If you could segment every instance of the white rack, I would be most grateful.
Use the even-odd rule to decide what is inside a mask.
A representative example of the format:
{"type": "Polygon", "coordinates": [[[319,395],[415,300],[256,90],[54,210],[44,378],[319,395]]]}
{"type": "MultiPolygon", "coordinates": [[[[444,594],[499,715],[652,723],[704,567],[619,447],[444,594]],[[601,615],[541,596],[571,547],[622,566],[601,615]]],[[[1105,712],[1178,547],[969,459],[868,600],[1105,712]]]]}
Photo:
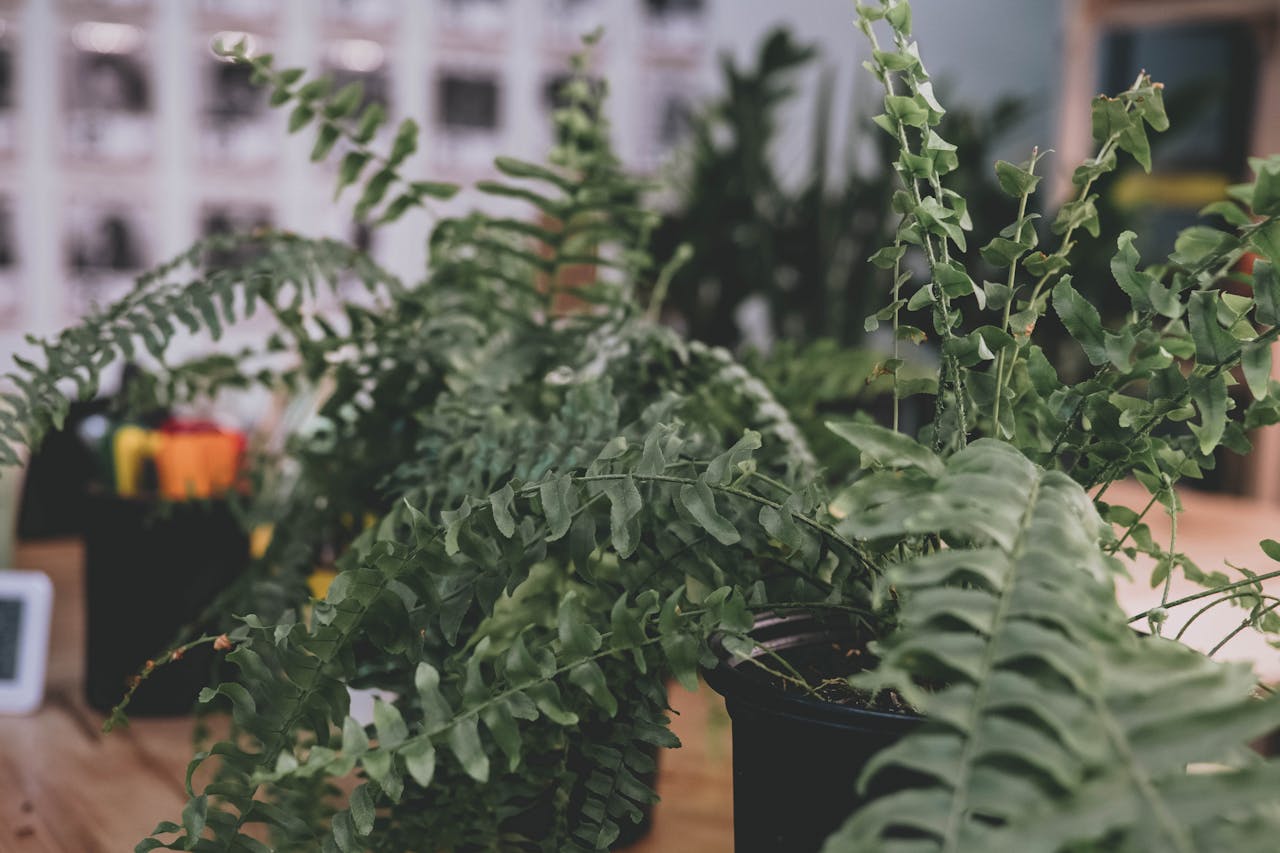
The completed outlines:
{"type": "MultiPolygon", "coordinates": [[[[0,0],[0,44],[9,52],[12,95],[7,109],[0,105],[0,187],[13,233],[1,236],[14,262],[0,271],[0,288],[10,288],[9,300],[0,293],[0,355],[16,351],[24,333],[47,334],[72,320],[94,294],[109,300],[131,277],[125,259],[150,265],[180,252],[197,238],[210,212],[225,209],[235,217],[267,212],[273,224],[308,234],[349,235],[351,200],[332,202],[332,168],[309,163],[310,134],[285,135],[282,117],[273,112],[220,133],[206,108],[216,61],[208,47],[216,32],[247,32],[283,66],[382,73],[394,118],[413,117],[425,130],[423,146],[406,167],[416,177],[467,182],[486,175],[493,152],[537,158],[549,142],[546,83],[564,70],[581,34],[602,24],[606,29],[594,70],[612,89],[610,113],[622,157],[635,168],[651,169],[661,160],[663,122],[672,98],[695,99],[714,75],[708,28],[713,0],[701,14],[653,15],[645,10],[648,0],[0,0]],[[497,85],[496,127],[490,132],[449,133],[440,127],[441,77],[454,71],[487,76],[497,85]]],[[[420,213],[382,235],[373,252],[400,275],[413,276],[425,260],[426,214],[420,213]]],[[[238,95],[218,104],[224,119],[244,106],[238,95]]]]}

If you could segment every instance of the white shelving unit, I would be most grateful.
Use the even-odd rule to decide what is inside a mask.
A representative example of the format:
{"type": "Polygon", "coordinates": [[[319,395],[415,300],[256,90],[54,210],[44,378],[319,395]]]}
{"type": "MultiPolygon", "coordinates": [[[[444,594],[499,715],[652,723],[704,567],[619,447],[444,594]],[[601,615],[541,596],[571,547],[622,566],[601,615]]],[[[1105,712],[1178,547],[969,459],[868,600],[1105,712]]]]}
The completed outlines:
{"type": "MultiPolygon", "coordinates": [[[[0,291],[0,357],[22,349],[22,335],[54,332],[94,301],[114,298],[138,270],[179,253],[214,222],[274,224],[307,234],[351,235],[350,202],[332,202],[332,168],[308,163],[309,135],[286,136],[282,120],[208,49],[217,33],[247,33],[282,66],[300,66],[349,78],[365,75],[387,99],[392,117],[413,117],[425,130],[423,146],[406,167],[415,176],[468,183],[488,174],[493,153],[538,158],[550,142],[547,84],[564,71],[581,33],[605,26],[594,71],[612,87],[610,112],[623,158],[637,169],[653,169],[670,140],[670,114],[707,91],[714,78],[714,46],[707,32],[716,1],[586,0],[0,0],[0,291]]],[[[373,253],[398,274],[413,276],[424,262],[426,214],[419,213],[380,235],[373,253]]],[[[475,200],[467,195],[436,214],[475,200]]]]}

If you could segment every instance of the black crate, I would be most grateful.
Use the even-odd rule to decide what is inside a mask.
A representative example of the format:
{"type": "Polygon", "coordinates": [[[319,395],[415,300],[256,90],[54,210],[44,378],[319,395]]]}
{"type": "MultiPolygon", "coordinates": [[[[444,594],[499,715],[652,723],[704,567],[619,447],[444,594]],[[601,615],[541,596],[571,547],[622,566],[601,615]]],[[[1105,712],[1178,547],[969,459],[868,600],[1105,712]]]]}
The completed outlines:
{"type": "MultiPolygon", "coordinates": [[[[244,569],[248,561],[248,538],[224,500],[158,505],[151,501],[99,495],[89,497],[84,527],[86,587],[86,694],[90,706],[108,712],[124,695],[129,677],[169,647],[182,628],[192,623],[244,569]]],[[[214,653],[204,645],[157,671],[140,686],[127,710],[134,715],[184,714],[192,710],[198,691],[210,681],[214,653]]]]}

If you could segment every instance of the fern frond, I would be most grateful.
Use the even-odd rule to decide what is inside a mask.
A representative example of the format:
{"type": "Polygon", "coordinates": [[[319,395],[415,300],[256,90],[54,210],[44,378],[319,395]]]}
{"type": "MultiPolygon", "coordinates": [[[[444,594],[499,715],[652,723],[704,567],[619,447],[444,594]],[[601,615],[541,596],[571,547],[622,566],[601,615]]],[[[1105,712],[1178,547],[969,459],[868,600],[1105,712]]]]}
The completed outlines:
{"type": "Polygon", "coordinates": [[[1280,765],[1189,775],[1188,764],[1244,757],[1246,742],[1280,724],[1280,702],[1252,700],[1247,667],[1218,665],[1177,644],[1134,636],[1114,598],[1107,557],[1099,546],[1102,524],[1086,494],[1067,474],[1039,469],[1006,444],[982,439],[950,458],[939,475],[925,474],[930,465],[912,465],[914,485],[891,496],[844,527],[890,537],[936,535],[949,544],[892,569],[886,578],[902,596],[901,628],[879,645],[879,669],[857,679],[865,686],[897,688],[926,714],[928,724],[876,756],[866,769],[864,784],[889,768],[915,775],[913,785],[881,797],[853,816],[824,848],[828,851],[1059,851],[1096,843],[1111,849],[1196,851],[1244,817],[1259,819],[1255,807],[1274,800],[1273,791],[1249,790],[1246,781],[1275,777],[1280,765]]]}
{"type": "Polygon", "coordinates": [[[5,375],[18,391],[0,397],[0,465],[17,465],[19,447],[36,447],[50,429],[61,428],[72,398],[86,399],[97,392],[103,370],[117,359],[132,359],[142,350],[161,363],[170,345],[182,332],[175,323],[180,323],[188,335],[207,331],[216,341],[227,326],[252,315],[260,303],[273,313],[277,321],[302,343],[311,339],[297,310],[304,300],[315,298],[321,280],[336,289],[341,274],[354,272],[372,289],[381,287],[398,288],[398,283],[358,252],[332,240],[308,240],[289,233],[277,232],[239,237],[221,236],[202,241],[170,262],[139,278],[134,288],[123,298],[49,340],[29,339],[42,352],[44,364],[17,358],[18,371],[5,375]],[[197,274],[206,252],[241,247],[247,239],[258,250],[258,256],[239,268],[197,274]],[[186,269],[193,277],[183,281],[174,278],[186,269]]]}

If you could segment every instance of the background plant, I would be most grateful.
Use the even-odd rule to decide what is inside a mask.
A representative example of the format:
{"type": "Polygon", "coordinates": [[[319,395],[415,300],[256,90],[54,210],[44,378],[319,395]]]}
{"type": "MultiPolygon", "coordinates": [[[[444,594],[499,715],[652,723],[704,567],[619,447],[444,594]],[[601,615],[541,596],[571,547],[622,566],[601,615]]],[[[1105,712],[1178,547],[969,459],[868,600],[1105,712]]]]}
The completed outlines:
{"type": "Polygon", "coordinates": [[[1126,92],[1094,101],[1093,130],[1098,152],[1073,173],[1077,196],[1062,206],[1052,226],[1057,248],[1036,250],[1041,236],[1024,209],[1038,182],[1036,152],[1022,165],[996,164],[1002,187],[1020,202],[1020,216],[981,250],[1007,277],[978,286],[951,259],[952,248],[965,246],[965,204],[941,182],[952,166],[948,145],[934,130],[942,112],[913,42],[909,4],[887,2],[859,7],[859,24],[873,44],[873,67],[886,88],[885,111],[876,121],[899,142],[903,189],[894,202],[904,216],[895,243],[876,259],[897,272],[908,249],[922,253],[930,274],[912,293],[910,274],[896,277],[899,297],[877,317],[895,323],[903,307],[930,308],[933,334],[945,352],[934,393],[936,419],[920,436],[928,446],[870,425],[842,425],[872,472],[848,490],[839,503],[846,535],[875,542],[890,559],[886,582],[902,597],[901,627],[877,647],[883,656],[877,669],[856,680],[865,686],[894,686],[927,713],[929,723],[872,761],[863,782],[891,765],[917,773],[915,782],[860,811],[828,843],[827,850],[1266,849],[1274,836],[1275,800],[1259,788],[1278,766],[1242,749],[1243,743],[1276,727],[1276,701],[1251,699],[1248,668],[1220,666],[1159,636],[1165,610],[1144,614],[1157,636],[1139,640],[1115,603],[1111,577],[1116,556],[1155,555],[1169,604],[1169,574],[1179,568],[1224,600],[1243,587],[1251,626],[1269,614],[1257,575],[1231,586],[1151,541],[1140,514],[1100,500],[1116,478],[1134,476],[1176,517],[1175,481],[1211,467],[1219,443],[1247,452],[1244,427],[1271,422],[1270,346],[1276,334],[1274,267],[1266,259],[1243,280],[1253,297],[1237,297],[1218,290],[1247,246],[1274,262],[1280,225],[1280,159],[1254,161],[1256,180],[1209,210],[1235,226],[1234,234],[1197,226],[1182,232],[1167,263],[1141,268],[1130,231],[1120,235],[1110,270],[1131,307],[1122,324],[1110,329],[1071,284],[1071,252],[1076,231],[1101,232],[1092,187],[1124,151],[1149,168],[1148,128],[1165,129],[1160,86],[1142,74],[1126,92]],[[1095,369],[1075,384],[1064,384],[1031,338],[1037,323],[1051,306],[1095,369]],[[1254,398],[1242,418],[1231,419],[1227,387],[1240,366],[1254,398]],[[882,50],[876,27],[887,29],[893,43],[882,50]],[[1208,773],[1187,772],[1198,761],[1216,764],[1208,773]],[[1103,519],[1125,525],[1118,537],[1103,519]]]}
{"type": "MultiPolygon", "coordinates": [[[[510,715],[544,714],[555,725],[531,727],[490,785],[480,785],[490,746],[478,747],[463,728],[445,727],[460,759],[429,771],[413,759],[414,797],[400,801],[407,765],[378,769],[376,754],[360,765],[376,786],[362,789],[335,818],[325,802],[347,802],[328,781],[350,771],[318,762],[331,735],[323,718],[344,726],[347,684],[391,689],[402,697],[394,712],[380,706],[379,725],[393,712],[416,725],[423,715],[414,681],[424,663],[444,673],[450,697],[455,662],[472,655],[483,633],[495,652],[523,644],[543,662],[562,601],[576,596],[614,623],[611,606],[626,585],[613,579],[608,598],[575,580],[593,537],[584,512],[571,537],[579,569],[564,550],[519,566],[438,563],[440,552],[409,548],[403,569],[418,576],[359,581],[371,542],[388,543],[410,535],[407,506],[427,518],[451,517],[514,478],[534,482],[634,446],[704,460],[728,446],[748,422],[772,438],[770,452],[756,460],[758,439],[741,449],[765,483],[809,471],[813,463],[804,441],[763,384],[721,350],[686,341],[651,321],[660,305],[638,301],[636,291],[659,292],[675,267],[657,268],[644,249],[655,217],[635,204],[643,188],[621,171],[609,143],[597,92],[586,82],[584,57],[557,113],[559,144],[546,165],[499,159],[504,180],[480,183],[482,193],[530,205],[532,220],[475,214],[441,223],[432,234],[428,276],[416,286],[396,281],[355,250],[285,234],[249,235],[201,245],[141,281],[127,300],[43,345],[45,364],[23,362],[1,421],[14,441],[33,442],[61,417],[65,389],[91,395],[106,363],[132,355],[139,339],[162,366],[146,389],[170,403],[251,382],[323,394],[317,424],[291,442],[250,514],[275,526],[265,557],[213,608],[223,614],[254,612],[235,632],[237,678],[204,696],[211,706],[234,709],[234,729],[195,762],[215,756],[216,777],[177,823],[157,826],[179,848],[258,849],[245,827],[268,822],[278,849],[314,849],[322,836],[346,849],[352,819],[367,833],[365,803],[386,810],[376,839],[382,850],[419,846],[423,839],[453,849],[559,846],[575,836],[586,849],[604,848],[653,796],[644,779],[654,760],[647,745],[672,743],[664,728],[666,667],[654,643],[626,637],[638,653],[629,667],[612,660],[572,669],[592,697],[611,696],[604,709],[559,696],[556,680],[492,706],[485,724],[511,749],[510,715]],[[278,329],[261,350],[238,353],[240,370],[217,358],[164,366],[164,352],[181,327],[220,336],[223,326],[266,308],[278,329]],[[327,602],[308,606],[302,580],[327,551],[347,552],[327,602]],[[316,308],[317,289],[326,282],[336,290],[352,273],[363,277],[376,302],[344,302],[336,312],[316,308]],[[265,799],[257,799],[263,765],[314,755],[307,771],[270,778],[265,799]],[[213,253],[247,260],[206,271],[203,261],[213,253]],[[645,440],[685,419],[680,434],[645,440]],[[596,677],[622,671],[597,690],[596,677]],[[251,626],[279,626],[262,636],[251,626]]],[[[232,50],[290,113],[290,128],[315,133],[313,160],[340,155],[339,189],[355,184],[361,214],[383,224],[455,188],[404,178],[401,166],[416,146],[416,127],[404,122],[385,156],[367,147],[384,119],[376,104],[357,115],[359,88],[340,89],[232,50]]],[[[629,581],[638,584],[659,565],[702,564],[703,545],[689,537],[686,558],[645,548],[629,581]]],[[[665,602],[687,577],[664,574],[644,587],[665,602]]],[[[780,564],[751,570],[763,585],[786,567],[780,564]]],[[[670,654],[689,664],[690,646],[679,642],[670,654]]],[[[652,631],[646,596],[636,623],[652,631]]]]}

